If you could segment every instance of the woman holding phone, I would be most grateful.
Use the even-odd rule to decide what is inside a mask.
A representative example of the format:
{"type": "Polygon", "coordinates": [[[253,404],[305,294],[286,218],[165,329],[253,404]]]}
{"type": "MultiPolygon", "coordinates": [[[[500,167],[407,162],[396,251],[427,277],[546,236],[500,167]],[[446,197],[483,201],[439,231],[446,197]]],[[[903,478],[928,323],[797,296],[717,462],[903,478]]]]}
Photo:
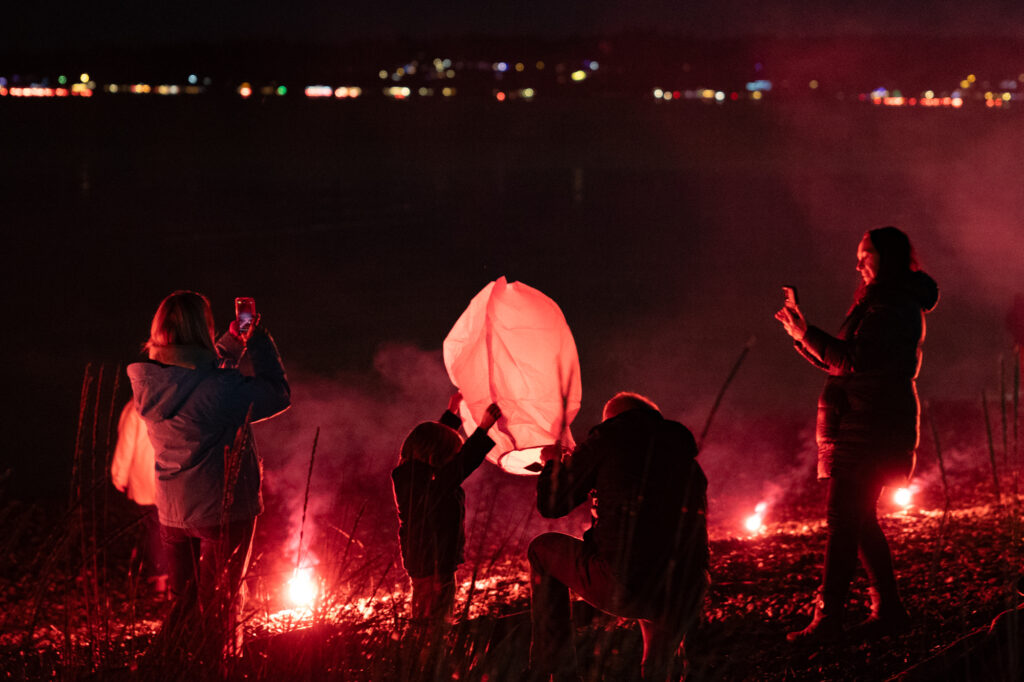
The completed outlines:
{"type": "Polygon", "coordinates": [[[277,415],[290,406],[290,390],[275,343],[256,315],[242,332],[236,319],[215,347],[213,318],[207,297],[193,291],[176,291],[162,301],[153,319],[147,344],[148,360],[127,366],[136,406],[155,449],[156,499],[162,540],[166,549],[173,606],[162,631],[163,646],[198,653],[209,664],[219,659],[234,630],[233,609],[247,565],[257,515],[262,512],[261,463],[252,435],[250,424],[277,415]],[[253,367],[253,376],[244,376],[233,367],[244,352],[253,367]]]}
{"type": "Polygon", "coordinates": [[[817,642],[838,639],[842,634],[842,619],[849,587],[859,555],[871,582],[871,616],[857,628],[859,637],[871,638],[904,630],[910,622],[897,588],[890,549],[877,520],[876,504],[883,486],[904,485],[912,472],[919,435],[919,405],[916,386],[925,331],[925,316],[938,302],[938,288],[934,280],[918,268],[909,237],[897,228],[889,226],[868,231],[857,246],[857,270],[863,280],[838,334],[833,336],[807,323],[793,295],[775,316],[793,339],[796,349],[815,366],[829,373],[819,401],[817,422],[818,478],[828,480],[827,523],[828,528],[824,572],[812,621],[805,629],[788,634],[789,641],[817,642]]]}

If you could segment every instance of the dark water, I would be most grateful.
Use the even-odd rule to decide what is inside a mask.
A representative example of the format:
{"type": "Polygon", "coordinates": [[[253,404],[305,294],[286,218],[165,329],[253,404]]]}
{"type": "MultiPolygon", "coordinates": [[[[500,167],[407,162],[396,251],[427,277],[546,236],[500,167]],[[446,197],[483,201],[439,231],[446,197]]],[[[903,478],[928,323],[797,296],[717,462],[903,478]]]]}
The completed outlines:
{"type": "MultiPolygon", "coordinates": [[[[4,357],[9,379],[3,458],[21,492],[65,489],[82,376],[87,361],[115,368],[135,359],[159,299],[176,288],[200,289],[212,298],[219,329],[227,325],[235,295],[253,295],[299,387],[295,407],[281,426],[265,425],[266,439],[311,441],[314,427],[337,428],[339,459],[377,458],[368,471],[385,470],[408,427],[441,411],[447,389],[438,350],[446,333],[474,293],[501,274],[536,286],[560,303],[574,332],[582,360],[584,403],[576,433],[596,422],[603,399],[619,388],[645,391],[698,432],[732,363],[751,335],[758,339],[722,406],[722,423],[794,421],[798,429],[770,447],[785,451],[767,460],[800,460],[821,378],[795,355],[771,317],[781,300],[780,284],[797,284],[809,319],[831,330],[838,325],[855,286],[854,251],[864,229],[893,223],[907,230],[944,293],[931,322],[921,392],[940,400],[974,396],[997,379],[997,358],[1012,344],[1002,322],[1015,294],[1024,290],[1024,134],[1022,111],[895,111],[859,104],[710,107],[593,100],[502,105],[477,101],[388,102],[240,102],[155,99],[1,103],[5,308],[4,357]],[[336,425],[356,419],[370,423],[353,432],[336,425]]],[[[704,467],[726,470],[736,452],[721,442],[704,467]]]]}

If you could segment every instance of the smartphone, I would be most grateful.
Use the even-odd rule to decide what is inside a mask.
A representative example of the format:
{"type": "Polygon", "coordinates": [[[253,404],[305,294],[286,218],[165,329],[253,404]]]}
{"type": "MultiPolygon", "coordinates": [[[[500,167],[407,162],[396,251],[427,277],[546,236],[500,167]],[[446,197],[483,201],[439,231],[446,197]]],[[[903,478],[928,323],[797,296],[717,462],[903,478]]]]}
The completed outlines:
{"type": "Polygon", "coordinates": [[[785,306],[787,307],[794,308],[798,306],[799,302],[797,290],[795,286],[785,285],[782,288],[785,298],[785,306]]]}
{"type": "Polygon", "coordinates": [[[247,334],[255,318],[256,314],[255,302],[253,298],[247,297],[239,297],[235,299],[235,307],[237,327],[240,334],[247,334]]]}

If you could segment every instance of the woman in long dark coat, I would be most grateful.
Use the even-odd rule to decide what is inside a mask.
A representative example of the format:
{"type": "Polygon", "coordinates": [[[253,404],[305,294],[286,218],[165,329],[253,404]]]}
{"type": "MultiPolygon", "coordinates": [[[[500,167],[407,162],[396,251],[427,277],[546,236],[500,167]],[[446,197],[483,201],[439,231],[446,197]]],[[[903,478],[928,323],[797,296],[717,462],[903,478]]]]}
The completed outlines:
{"type": "Polygon", "coordinates": [[[837,337],[808,324],[795,303],[788,304],[775,315],[795,342],[796,349],[815,366],[829,372],[817,409],[818,477],[829,481],[827,510],[828,534],[823,580],[812,621],[805,629],[788,634],[789,641],[820,641],[838,638],[842,633],[842,617],[858,553],[871,582],[872,616],[858,627],[860,636],[874,637],[904,629],[910,622],[897,588],[890,549],[877,520],[876,504],[883,487],[904,485],[912,473],[919,436],[919,406],[916,383],[925,331],[924,314],[933,309],[938,299],[938,287],[932,278],[918,269],[910,241],[902,231],[892,226],[867,231],[857,249],[857,269],[863,281],[837,337]]]}

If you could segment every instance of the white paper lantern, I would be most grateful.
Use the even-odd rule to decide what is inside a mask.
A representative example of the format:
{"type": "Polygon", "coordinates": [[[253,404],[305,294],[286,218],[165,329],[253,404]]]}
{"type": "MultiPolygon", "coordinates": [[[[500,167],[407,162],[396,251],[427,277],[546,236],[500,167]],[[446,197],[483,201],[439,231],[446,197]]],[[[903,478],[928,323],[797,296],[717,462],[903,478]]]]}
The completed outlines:
{"type": "Polygon", "coordinates": [[[444,341],[443,350],[445,365],[453,383],[463,394],[461,414],[466,432],[472,433],[488,405],[494,402],[501,408],[503,417],[489,432],[497,444],[486,457],[509,473],[527,475],[539,472],[539,453],[543,446],[560,442],[569,449],[574,445],[569,427],[579,410],[582,390],[576,345],[561,310],[555,302],[539,291],[520,282],[508,282],[503,277],[490,283],[473,298],[444,341]]]}

